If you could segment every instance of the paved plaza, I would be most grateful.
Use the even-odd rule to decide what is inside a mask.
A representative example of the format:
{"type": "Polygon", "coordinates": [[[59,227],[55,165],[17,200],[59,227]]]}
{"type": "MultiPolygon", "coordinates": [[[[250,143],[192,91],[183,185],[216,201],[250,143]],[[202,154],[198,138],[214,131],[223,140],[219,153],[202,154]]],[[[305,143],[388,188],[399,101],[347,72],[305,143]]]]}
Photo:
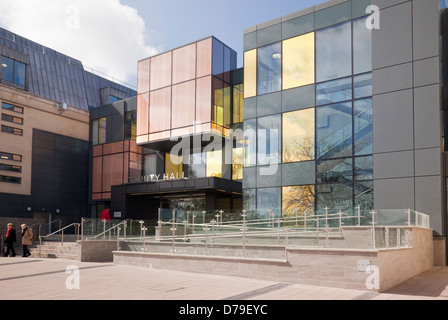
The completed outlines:
{"type": "Polygon", "coordinates": [[[368,290],[364,291],[293,284],[234,277],[182,272],[130,266],[116,265],[112,263],[87,263],[70,260],[11,257],[6,258],[2,257],[0,261],[0,288],[15,288],[15,290],[0,290],[0,300],[164,300],[244,300],[248,301],[255,300],[448,300],[448,267],[435,267],[420,275],[415,277],[384,293],[376,293],[368,290]]]}

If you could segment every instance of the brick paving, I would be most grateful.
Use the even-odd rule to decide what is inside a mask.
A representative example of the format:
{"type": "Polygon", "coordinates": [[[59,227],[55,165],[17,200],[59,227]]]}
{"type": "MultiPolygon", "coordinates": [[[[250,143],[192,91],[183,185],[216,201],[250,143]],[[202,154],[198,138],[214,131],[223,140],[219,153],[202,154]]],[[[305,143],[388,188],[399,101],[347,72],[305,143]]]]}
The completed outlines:
{"type": "Polygon", "coordinates": [[[0,300],[165,300],[239,300],[243,301],[264,300],[429,300],[448,300],[448,267],[435,267],[383,293],[377,293],[370,291],[353,290],[283,283],[226,276],[222,276],[117,265],[110,263],[87,263],[70,260],[12,257],[6,258],[0,257],[0,288],[27,288],[22,290],[0,290],[0,300]],[[73,265],[79,269],[79,289],[68,289],[67,285],[72,288],[76,282],[72,280],[75,274],[66,268],[73,265]]]}

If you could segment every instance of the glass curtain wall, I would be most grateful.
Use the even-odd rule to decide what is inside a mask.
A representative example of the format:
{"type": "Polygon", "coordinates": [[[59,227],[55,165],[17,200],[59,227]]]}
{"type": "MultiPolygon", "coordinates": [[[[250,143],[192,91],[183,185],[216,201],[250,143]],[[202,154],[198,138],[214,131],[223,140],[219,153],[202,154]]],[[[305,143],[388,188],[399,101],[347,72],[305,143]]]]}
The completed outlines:
{"type": "Polygon", "coordinates": [[[289,99],[287,108],[282,113],[256,118],[256,112],[248,112],[253,118],[244,119],[245,138],[243,151],[244,165],[248,173],[255,172],[249,168],[264,165],[278,155],[278,161],[283,163],[283,173],[281,187],[251,189],[258,184],[254,179],[244,176],[244,206],[248,209],[269,209],[282,211],[283,216],[316,211],[321,214],[326,208],[333,211],[353,212],[354,207],[361,206],[361,210],[370,210],[373,206],[373,140],[371,30],[366,27],[366,17],[329,26],[323,22],[324,27],[304,34],[249,50],[244,53],[245,80],[244,97],[245,108],[257,108],[261,96],[279,91],[289,99]],[[313,166],[314,183],[310,184],[310,179],[297,178],[297,185],[291,185],[291,179],[285,176],[290,168],[284,165],[292,166],[303,173],[308,173],[313,166]],[[279,129],[280,135],[277,144],[268,144],[267,129],[279,129]],[[258,134],[254,138],[246,132],[256,129],[258,134]],[[296,108],[291,102],[294,95],[297,104],[296,108]],[[307,101],[306,108],[302,101],[307,101]]]}

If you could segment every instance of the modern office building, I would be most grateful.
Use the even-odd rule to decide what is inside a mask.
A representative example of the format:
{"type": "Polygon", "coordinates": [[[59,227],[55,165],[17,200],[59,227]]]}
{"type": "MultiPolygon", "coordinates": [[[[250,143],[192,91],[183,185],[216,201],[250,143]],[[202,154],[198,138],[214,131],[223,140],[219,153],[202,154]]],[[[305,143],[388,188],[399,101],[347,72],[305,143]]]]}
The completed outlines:
{"type": "Polygon", "coordinates": [[[242,69],[236,71],[236,52],[214,37],[210,37],[140,61],[138,65],[138,97],[99,108],[92,112],[94,137],[102,135],[97,130],[105,129],[104,141],[93,140],[93,161],[92,200],[96,200],[97,212],[104,206],[111,206],[114,217],[121,217],[157,220],[159,208],[170,213],[175,208],[181,215],[189,211],[211,211],[215,210],[242,211],[242,145],[231,139],[231,130],[242,126],[243,80],[242,69]],[[112,117],[131,117],[130,111],[135,115],[131,130],[123,128],[117,132],[112,117]],[[230,160],[225,162],[226,149],[230,154],[230,160]],[[214,142],[215,148],[210,148],[210,142],[214,142]],[[108,132],[114,132],[114,136],[109,136],[108,132]],[[133,135],[125,134],[132,131],[133,135]]]}
{"type": "Polygon", "coordinates": [[[246,153],[246,161],[243,173],[243,197],[247,208],[272,209],[284,215],[307,211],[324,213],[325,207],[332,211],[355,212],[359,206],[361,211],[408,208],[429,214],[436,235],[445,235],[446,223],[444,156],[441,98],[440,8],[438,1],[332,1],[249,28],[244,33],[244,127],[256,130],[276,129],[278,142],[269,144],[269,140],[257,134],[256,151],[246,153]],[[277,174],[262,174],[267,164],[278,164],[277,174]],[[365,10],[373,4],[378,11],[365,10]]]}
{"type": "Polygon", "coordinates": [[[158,208],[181,211],[239,211],[245,209],[264,217],[331,211],[353,214],[385,209],[412,209],[429,215],[435,236],[445,237],[447,220],[446,149],[446,77],[447,13],[442,0],[333,0],[243,30],[245,67],[237,69],[236,52],[214,37],[209,37],[137,62],[139,89],[135,92],[84,71],[81,63],[3,30],[0,34],[2,61],[0,93],[3,103],[1,152],[4,156],[1,164],[0,197],[8,200],[0,214],[24,214],[29,205],[33,213],[65,207],[74,213],[85,210],[89,216],[97,216],[105,206],[110,206],[112,215],[117,218],[157,219],[158,208]],[[67,175],[59,174],[59,165],[67,175]]]}

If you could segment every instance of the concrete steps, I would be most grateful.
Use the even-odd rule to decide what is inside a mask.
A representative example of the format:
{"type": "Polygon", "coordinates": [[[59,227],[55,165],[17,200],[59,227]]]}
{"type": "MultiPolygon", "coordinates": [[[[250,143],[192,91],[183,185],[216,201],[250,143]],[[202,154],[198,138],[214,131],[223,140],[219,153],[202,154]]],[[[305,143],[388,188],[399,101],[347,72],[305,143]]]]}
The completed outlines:
{"type": "MultiPolygon", "coordinates": [[[[50,242],[43,242],[40,251],[40,258],[56,258],[63,259],[78,260],[79,251],[79,247],[77,242],[65,242],[62,244],[59,242],[54,242],[48,241],[50,242]]],[[[39,257],[39,244],[28,247],[31,253],[31,257],[39,257]]]]}

